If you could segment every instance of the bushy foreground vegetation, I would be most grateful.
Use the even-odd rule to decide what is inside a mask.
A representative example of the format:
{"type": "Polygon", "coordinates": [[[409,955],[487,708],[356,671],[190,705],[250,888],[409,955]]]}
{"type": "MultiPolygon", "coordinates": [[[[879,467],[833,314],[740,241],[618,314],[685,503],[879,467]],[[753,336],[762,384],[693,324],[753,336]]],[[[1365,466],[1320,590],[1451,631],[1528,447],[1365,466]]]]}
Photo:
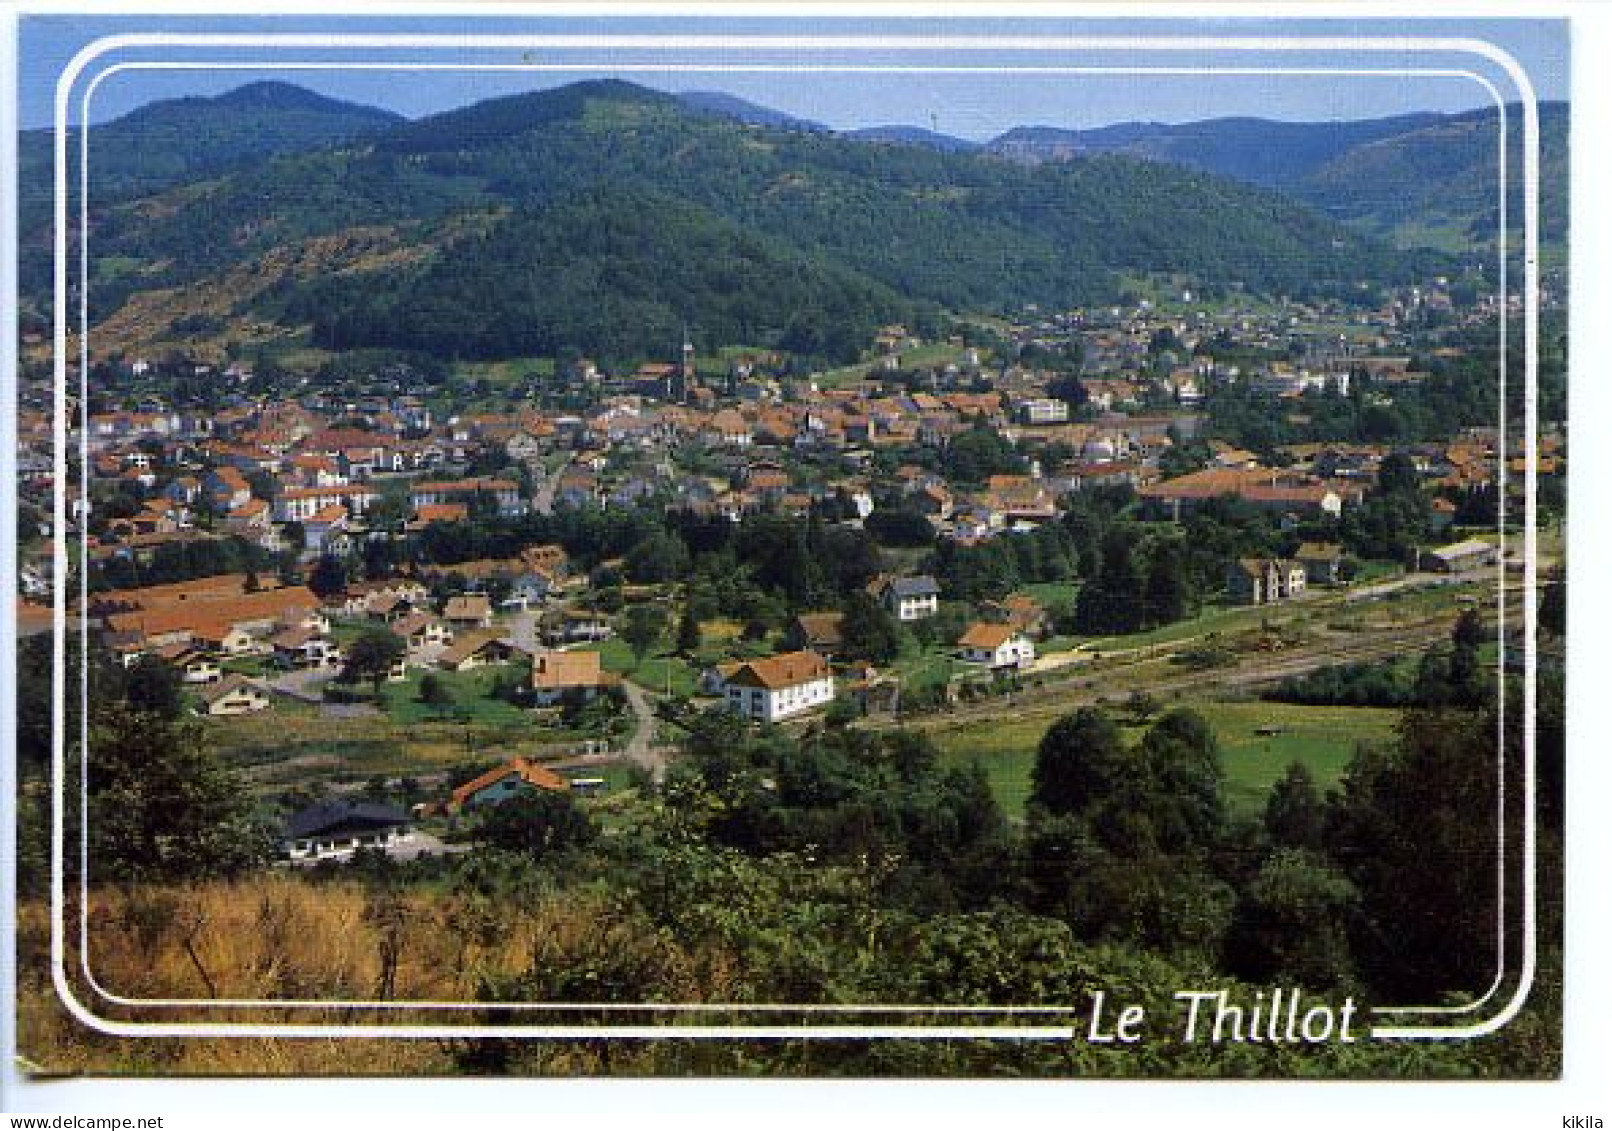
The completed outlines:
{"type": "MultiPolygon", "coordinates": [[[[1165,712],[1131,740],[1104,711],[1083,708],[1052,725],[1039,748],[1025,826],[1006,822],[980,769],[945,762],[921,735],[832,726],[795,735],[749,728],[722,713],[698,718],[665,783],[599,826],[584,806],[564,796],[494,811],[467,856],[401,864],[376,857],[300,873],[269,873],[251,835],[250,801],[180,724],[129,702],[92,706],[90,963],[102,985],[124,996],[476,1001],[481,1022],[524,1021],[518,1003],[587,1003],[594,1018],[643,1020],[620,1007],[646,1003],[1044,1005],[1079,1011],[1100,988],[1170,1013],[1172,993],[1189,986],[1295,987],[1371,1003],[1463,1000],[1494,966],[1494,832],[1478,815],[1493,812],[1496,728],[1491,704],[1408,710],[1395,744],[1360,749],[1339,788],[1324,797],[1301,768],[1289,771],[1256,821],[1229,813],[1214,733],[1190,709],[1165,712]]],[[[1161,1040],[1118,1052],[1073,1042],[719,1045],[459,1041],[345,1051],[339,1066],[296,1042],[115,1042],[80,1031],[53,1003],[44,968],[44,910],[36,897],[23,907],[24,1050],[42,1065],[146,1071],[311,1071],[1017,1073],[1048,1075],[1552,1075],[1558,1053],[1560,697],[1543,696],[1544,974],[1524,1017],[1491,1041],[1443,1046],[1212,1047],[1161,1040]]],[[[25,875],[40,879],[37,836],[24,838],[25,875]]],[[[299,1019],[354,1021],[357,1011],[299,1012],[299,1019]]]]}

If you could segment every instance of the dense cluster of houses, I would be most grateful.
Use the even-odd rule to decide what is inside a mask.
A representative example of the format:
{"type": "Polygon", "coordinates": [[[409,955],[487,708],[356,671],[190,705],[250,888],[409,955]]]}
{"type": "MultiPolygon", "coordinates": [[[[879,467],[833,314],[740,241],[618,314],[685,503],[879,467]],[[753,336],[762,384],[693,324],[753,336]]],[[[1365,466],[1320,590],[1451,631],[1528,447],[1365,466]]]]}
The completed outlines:
{"type": "MultiPolygon", "coordinates": [[[[687,346],[678,362],[607,375],[584,359],[559,376],[589,408],[569,411],[516,400],[507,411],[444,413],[401,379],[390,393],[344,397],[320,391],[283,399],[231,394],[222,410],[185,411],[151,395],[85,413],[77,436],[88,455],[89,497],[72,490],[68,536],[83,542],[87,563],[150,562],[167,547],[238,537],[308,568],[319,557],[357,557],[373,539],[411,539],[442,523],[581,507],[671,506],[734,522],[754,513],[829,513],[860,524],[885,507],[922,517],[936,537],[970,544],[1056,520],[1067,495],[1120,484],[1134,488],[1148,518],[1179,522],[1210,500],[1232,495],[1290,527],[1359,507],[1389,452],[1408,454],[1428,489],[1479,490],[1522,466],[1502,463],[1497,429],[1466,429],[1442,444],[1296,444],[1270,458],[1211,441],[1207,467],[1166,477],[1171,450],[1199,434],[1203,396],[1217,382],[1242,382],[1280,400],[1317,388],[1345,389],[1360,374],[1382,389],[1422,381],[1396,328],[1442,300],[1438,287],[1399,295],[1369,319],[1379,337],[1347,346],[1318,340],[1295,354],[1292,322],[1306,312],[1167,315],[1140,306],[1031,317],[1011,330],[1019,347],[1081,347],[1080,399],[1055,395],[1062,373],[989,359],[957,340],[939,362],[916,368],[908,359],[921,344],[904,326],[882,328],[864,376],[826,380],[791,376],[781,357],[738,358],[723,379],[698,370],[687,346]],[[1032,454],[1023,471],[961,484],[946,477],[944,452],[959,435],[984,426],[1032,454]],[[1236,348],[1281,349],[1283,358],[1245,371],[1214,356],[1227,337],[1236,348]]],[[[349,586],[326,598],[275,577],[236,574],[99,594],[83,609],[123,663],[151,654],[172,665],[211,715],[264,710],[276,680],[241,676],[239,660],[261,660],[268,670],[332,674],[346,663],[343,628],[366,624],[395,633],[403,648],[390,678],[405,679],[410,668],[457,672],[529,662],[531,698],[542,705],[602,693],[616,681],[595,652],[575,649],[611,635],[612,619],[574,598],[581,587],[559,546],[528,546],[511,559],[472,561],[349,586]]],[[[815,710],[864,679],[841,666],[842,614],[803,613],[788,631],[786,651],[708,672],[706,688],[745,716],[772,721],[815,710]]],[[[996,671],[1031,667],[1046,613],[1024,594],[987,609],[953,642],[958,660],[996,671]]],[[[1340,579],[1340,547],[1307,543],[1290,559],[1237,561],[1227,573],[1227,593],[1249,605],[1286,601],[1340,579]]],[[[876,578],[869,592],[899,623],[911,625],[938,615],[943,593],[933,577],[901,574],[876,578]]],[[[26,407],[20,417],[22,497],[48,500],[52,430],[43,407],[26,407]]],[[[1493,563],[1483,544],[1429,552],[1425,568],[1455,571],[1493,563]]],[[[47,540],[22,565],[31,598],[48,596],[47,540]]],[[[1558,470],[1560,441],[1547,436],[1539,471],[1558,470]]],[[[219,375],[232,388],[251,376],[238,364],[219,375]]],[[[1439,499],[1434,512],[1447,523],[1455,507],[1439,499]]]]}

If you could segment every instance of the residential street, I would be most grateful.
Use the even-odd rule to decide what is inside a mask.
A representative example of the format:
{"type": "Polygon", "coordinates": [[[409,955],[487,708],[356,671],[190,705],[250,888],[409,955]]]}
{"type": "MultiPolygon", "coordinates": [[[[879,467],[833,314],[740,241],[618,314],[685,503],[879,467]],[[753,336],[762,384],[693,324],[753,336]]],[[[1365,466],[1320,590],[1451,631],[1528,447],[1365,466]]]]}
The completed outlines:
{"type": "Polygon", "coordinates": [[[635,730],[622,752],[628,760],[647,769],[657,783],[664,779],[670,749],[654,744],[656,717],[652,702],[644,689],[629,680],[623,679],[622,686],[637,723],[635,730]]]}

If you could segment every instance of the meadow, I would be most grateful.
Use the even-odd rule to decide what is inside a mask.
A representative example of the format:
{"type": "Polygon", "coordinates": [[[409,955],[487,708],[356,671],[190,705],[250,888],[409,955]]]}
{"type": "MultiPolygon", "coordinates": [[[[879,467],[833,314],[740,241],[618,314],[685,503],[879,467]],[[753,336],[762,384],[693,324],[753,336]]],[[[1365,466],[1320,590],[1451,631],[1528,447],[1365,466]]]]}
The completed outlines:
{"type": "MultiPolygon", "coordinates": [[[[1338,782],[1358,744],[1390,741],[1400,712],[1377,708],[1317,707],[1255,701],[1205,701],[1180,704],[1200,713],[1212,728],[1220,747],[1226,800],[1233,814],[1258,814],[1271,787],[1294,761],[1306,765],[1323,791],[1338,782]]],[[[1031,777],[1039,742],[1059,715],[1050,713],[970,722],[930,732],[946,762],[962,765],[977,760],[984,769],[995,796],[1011,820],[1022,820],[1031,789],[1031,777]]],[[[1121,727],[1131,741],[1138,739],[1143,728],[1128,725],[1121,727]]]]}

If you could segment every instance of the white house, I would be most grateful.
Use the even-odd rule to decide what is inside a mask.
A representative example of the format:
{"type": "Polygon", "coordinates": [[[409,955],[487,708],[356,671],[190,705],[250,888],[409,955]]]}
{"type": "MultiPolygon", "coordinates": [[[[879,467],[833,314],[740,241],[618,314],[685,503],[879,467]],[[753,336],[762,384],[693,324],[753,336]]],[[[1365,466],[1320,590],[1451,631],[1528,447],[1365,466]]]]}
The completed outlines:
{"type": "Polygon", "coordinates": [[[769,722],[773,722],[824,706],[832,701],[835,693],[834,678],[827,662],[821,655],[811,651],[798,651],[745,662],[724,679],[724,690],[730,708],[747,718],[769,722]]]}
{"type": "Polygon", "coordinates": [[[211,716],[236,716],[266,710],[269,706],[269,697],[261,687],[236,674],[230,674],[217,682],[203,686],[198,693],[205,706],[205,713],[211,716]]]}
{"type": "Polygon", "coordinates": [[[985,665],[993,669],[1026,669],[1035,661],[1035,647],[1028,637],[1010,625],[981,622],[975,622],[959,640],[960,656],[966,662],[985,665]]]}
{"type": "Polygon", "coordinates": [[[891,578],[883,584],[880,599],[888,611],[901,622],[911,622],[934,616],[938,613],[939,587],[933,577],[927,576],[891,578]]]}
{"type": "Polygon", "coordinates": [[[322,860],[347,860],[361,848],[389,851],[408,843],[412,837],[407,815],[391,806],[351,800],[325,801],[299,811],[289,819],[281,837],[282,854],[294,863],[310,863],[322,860]]]}

